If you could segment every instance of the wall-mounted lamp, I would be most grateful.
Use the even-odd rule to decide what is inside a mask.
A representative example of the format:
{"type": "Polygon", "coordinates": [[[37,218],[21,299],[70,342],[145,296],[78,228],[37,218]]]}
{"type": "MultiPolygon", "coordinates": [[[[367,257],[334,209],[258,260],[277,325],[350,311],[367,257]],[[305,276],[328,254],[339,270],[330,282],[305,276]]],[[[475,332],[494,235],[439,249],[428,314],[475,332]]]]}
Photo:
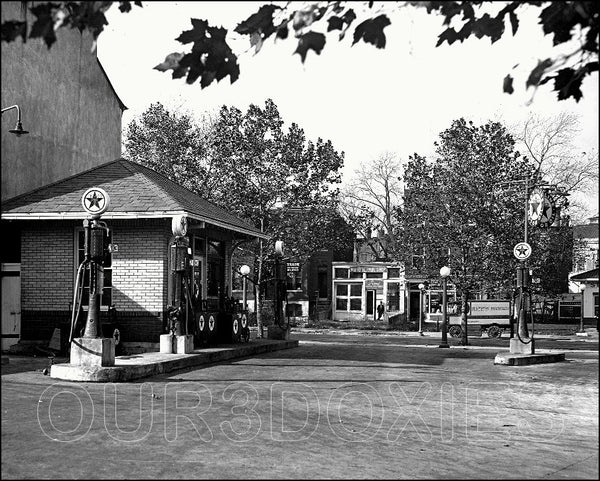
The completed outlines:
{"type": "Polygon", "coordinates": [[[16,109],[17,111],[18,118],[17,119],[17,123],[14,129],[9,130],[9,132],[17,135],[18,137],[24,134],[28,134],[29,132],[23,129],[21,119],[21,113],[19,108],[17,104],[12,106],[8,107],[1,110],[2,114],[7,111],[12,109],[16,109]]]}

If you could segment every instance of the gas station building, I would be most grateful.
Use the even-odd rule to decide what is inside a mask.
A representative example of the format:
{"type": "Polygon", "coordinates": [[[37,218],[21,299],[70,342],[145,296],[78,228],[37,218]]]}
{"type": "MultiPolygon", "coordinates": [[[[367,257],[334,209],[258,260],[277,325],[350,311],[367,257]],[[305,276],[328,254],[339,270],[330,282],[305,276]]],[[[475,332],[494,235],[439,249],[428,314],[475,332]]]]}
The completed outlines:
{"type": "MultiPolygon", "coordinates": [[[[103,323],[116,321],[122,343],[158,343],[160,334],[168,333],[167,318],[170,261],[169,246],[174,238],[172,228],[173,219],[187,218],[187,234],[193,269],[193,284],[195,292],[209,308],[217,308],[220,299],[231,292],[231,262],[233,242],[264,237],[260,230],[148,168],[123,159],[118,159],[2,202],[2,232],[21,247],[16,256],[20,261],[15,276],[19,284],[21,321],[20,332],[11,342],[47,343],[56,328],[61,329],[61,344],[67,344],[70,329],[76,274],[84,254],[84,235],[83,222],[87,215],[82,206],[81,197],[92,186],[102,188],[110,196],[110,205],[102,217],[109,230],[110,251],[104,265],[101,316],[103,323]]],[[[87,296],[84,288],[82,302],[83,311],[87,310],[87,296]]],[[[103,332],[109,338],[111,332],[103,332]]]]}

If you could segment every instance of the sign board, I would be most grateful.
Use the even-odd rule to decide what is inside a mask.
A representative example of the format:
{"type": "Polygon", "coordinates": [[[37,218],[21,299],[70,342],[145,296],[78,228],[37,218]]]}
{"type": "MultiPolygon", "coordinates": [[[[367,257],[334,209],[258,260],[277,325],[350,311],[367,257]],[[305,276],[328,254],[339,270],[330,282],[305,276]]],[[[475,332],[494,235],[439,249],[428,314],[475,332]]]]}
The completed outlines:
{"type": "Polygon", "coordinates": [[[525,260],[529,258],[531,254],[531,247],[528,243],[524,242],[519,242],[521,243],[516,244],[513,250],[513,253],[516,258],[521,261],[525,260]]]}
{"type": "Polygon", "coordinates": [[[372,266],[352,266],[354,267],[350,267],[350,272],[355,272],[378,273],[382,273],[386,272],[387,268],[386,267],[372,266]]]}
{"type": "Polygon", "coordinates": [[[298,272],[300,269],[300,263],[298,262],[288,262],[287,265],[287,272],[289,273],[294,272],[298,272]]]}
{"type": "Polygon", "coordinates": [[[81,201],[83,207],[85,211],[94,216],[99,216],[107,210],[110,202],[110,198],[107,192],[98,187],[93,187],[86,190],[83,195],[81,201]]]}
{"type": "Polygon", "coordinates": [[[383,286],[383,279],[366,279],[365,282],[365,288],[368,289],[375,289],[382,288],[383,286]]]}
{"type": "Polygon", "coordinates": [[[544,200],[543,192],[537,188],[532,191],[532,192],[529,198],[528,203],[528,211],[529,219],[536,224],[539,220],[542,213],[543,200],[544,200]]]}
{"type": "Polygon", "coordinates": [[[549,195],[545,195],[543,199],[540,217],[538,223],[540,227],[548,227],[554,223],[556,216],[556,206],[554,200],[549,195]]]}

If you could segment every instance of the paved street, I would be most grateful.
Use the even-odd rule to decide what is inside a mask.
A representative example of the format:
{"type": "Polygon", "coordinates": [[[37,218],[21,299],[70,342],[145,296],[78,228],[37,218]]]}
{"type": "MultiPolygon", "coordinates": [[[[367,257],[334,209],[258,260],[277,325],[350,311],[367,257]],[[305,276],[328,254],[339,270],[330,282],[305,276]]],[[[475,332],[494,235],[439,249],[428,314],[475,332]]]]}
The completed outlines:
{"type": "Polygon", "coordinates": [[[470,338],[470,347],[459,347],[450,339],[451,349],[438,349],[438,336],[343,334],[296,332],[300,347],[120,384],[58,382],[40,373],[48,359],[11,356],[9,365],[2,365],[2,478],[343,478],[598,479],[598,337],[556,336],[538,339],[537,349],[566,352],[567,362],[517,367],[493,365],[495,353],[508,349],[508,339],[470,338]]]}

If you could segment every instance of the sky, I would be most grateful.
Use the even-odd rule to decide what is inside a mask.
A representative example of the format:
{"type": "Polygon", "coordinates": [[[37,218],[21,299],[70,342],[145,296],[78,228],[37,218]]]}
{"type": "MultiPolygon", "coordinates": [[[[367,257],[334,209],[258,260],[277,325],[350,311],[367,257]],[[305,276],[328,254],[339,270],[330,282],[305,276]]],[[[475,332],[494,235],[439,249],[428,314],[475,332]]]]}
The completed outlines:
{"type": "MultiPolygon", "coordinates": [[[[532,114],[551,116],[563,111],[579,115],[581,131],[574,143],[576,150],[598,152],[598,73],[582,83],[583,100],[558,101],[548,85],[534,91],[525,89],[525,80],[538,60],[557,54],[550,37],[543,35],[534,9],[519,15],[519,30],[514,37],[508,32],[492,45],[489,39],[471,38],[464,42],[436,47],[437,36],[442,30],[442,18],[411,7],[401,8],[391,16],[392,24],[384,30],[387,42],[385,50],[361,42],[353,46],[350,32],[340,43],[333,32],[319,56],[310,50],[303,65],[296,50],[296,39],[266,41],[257,55],[247,39],[232,32],[237,24],[256,11],[263,2],[143,2],[143,8],[135,7],[125,15],[113,6],[107,14],[108,24],[98,41],[98,56],[120,98],[128,108],[123,115],[123,127],[146,110],[151,103],[160,102],[168,108],[200,118],[204,112],[216,112],[221,105],[235,106],[244,112],[251,103],[262,106],[267,98],[273,99],[285,123],[295,122],[304,130],[308,139],[330,139],[337,150],[345,153],[344,179],[348,179],[354,170],[387,151],[397,153],[400,161],[415,153],[432,156],[438,135],[460,117],[482,124],[492,119],[510,125],[524,121],[532,114]],[[153,68],[172,52],[185,52],[190,49],[175,40],[181,32],[191,28],[190,18],[208,19],[210,25],[226,27],[232,34],[228,39],[238,58],[241,72],[238,80],[231,85],[229,77],[204,89],[197,82],[191,85],[153,68]],[[502,93],[502,81],[509,72],[514,78],[515,94],[502,93]]],[[[597,191],[590,201],[590,216],[598,211],[597,191]]]]}

